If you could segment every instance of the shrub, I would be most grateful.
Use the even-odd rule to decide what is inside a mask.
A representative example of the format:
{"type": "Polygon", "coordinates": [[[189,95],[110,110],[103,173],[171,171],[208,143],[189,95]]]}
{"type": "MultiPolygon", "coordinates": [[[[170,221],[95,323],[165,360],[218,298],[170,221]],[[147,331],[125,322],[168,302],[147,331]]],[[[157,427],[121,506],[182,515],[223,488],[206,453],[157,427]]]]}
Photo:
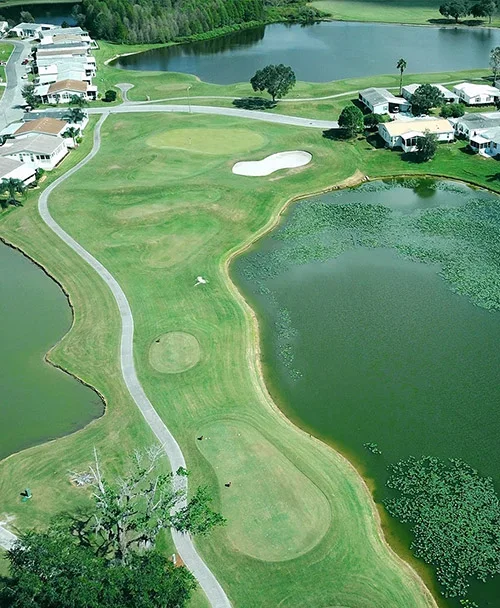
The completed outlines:
{"type": "Polygon", "coordinates": [[[450,103],[452,104],[443,105],[440,112],[440,116],[444,118],[457,118],[463,116],[465,112],[465,106],[460,103],[450,103]]]}
{"type": "Polygon", "coordinates": [[[117,96],[117,92],[111,89],[106,91],[104,96],[103,101],[108,102],[113,102],[116,100],[117,96]]]}

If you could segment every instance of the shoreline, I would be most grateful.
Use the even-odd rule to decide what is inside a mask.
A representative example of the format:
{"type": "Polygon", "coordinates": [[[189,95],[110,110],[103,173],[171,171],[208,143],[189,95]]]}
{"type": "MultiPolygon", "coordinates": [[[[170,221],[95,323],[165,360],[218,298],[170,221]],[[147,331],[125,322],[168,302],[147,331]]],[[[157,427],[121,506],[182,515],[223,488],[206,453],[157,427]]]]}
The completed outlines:
{"type": "Polygon", "coordinates": [[[38,442],[15,451],[0,459],[0,464],[15,456],[33,448],[48,445],[53,442],[83,431],[106,415],[108,408],[108,402],[104,395],[95,387],[74,372],[67,369],[63,366],[52,361],[50,356],[54,349],[69,335],[73,328],[75,323],[75,309],[69,293],[62,282],[58,279],[41,263],[31,256],[20,246],[16,245],[0,234],[0,243],[16,251],[36,266],[51,280],[58,286],[64,295],[71,311],[71,324],[67,331],[53,344],[43,357],[43,362],[71,377],[79,383],[93,391],[97,397],[101,400],[103,408],[103,412],[79,428],[64,434],[38,442]]]}

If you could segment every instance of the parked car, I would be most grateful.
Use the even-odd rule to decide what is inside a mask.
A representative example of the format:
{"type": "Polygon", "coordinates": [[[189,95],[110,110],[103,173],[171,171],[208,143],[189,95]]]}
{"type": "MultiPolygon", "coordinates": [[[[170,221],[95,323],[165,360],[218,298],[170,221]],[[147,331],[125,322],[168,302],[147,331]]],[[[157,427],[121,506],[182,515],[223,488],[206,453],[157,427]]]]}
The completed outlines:
{"type": "Polygon", "coordinates": [[[22,65],[26,65],[30,62],[28,61],[30,60],[26,59],[22,61],[22,65]]]}
{"type": "Polygon", "coordinates": [[[21,79],[26,79],[28,78],[27,74],[23,74],[21,77],[21,79]]]}

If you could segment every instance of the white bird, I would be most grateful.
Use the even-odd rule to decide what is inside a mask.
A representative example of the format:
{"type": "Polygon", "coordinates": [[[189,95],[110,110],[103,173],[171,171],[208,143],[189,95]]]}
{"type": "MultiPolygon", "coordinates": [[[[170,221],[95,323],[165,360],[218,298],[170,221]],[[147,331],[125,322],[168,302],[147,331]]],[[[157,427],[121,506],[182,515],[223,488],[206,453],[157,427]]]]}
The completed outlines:
{"type": "Polygon", "coordinates": [[[201,276],[198,276],[197,279],[197,283],[196,281],[195,286],[197,286],[201,284],[206,284],[207,282],[208,281],[201,276]]]}

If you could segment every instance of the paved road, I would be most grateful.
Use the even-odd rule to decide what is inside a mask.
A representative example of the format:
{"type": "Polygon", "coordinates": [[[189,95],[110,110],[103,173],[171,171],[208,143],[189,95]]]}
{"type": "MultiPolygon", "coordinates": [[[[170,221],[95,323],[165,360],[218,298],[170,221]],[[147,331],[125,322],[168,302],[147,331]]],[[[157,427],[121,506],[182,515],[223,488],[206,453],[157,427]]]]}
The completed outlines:
{"type": "Polygon", "coordinates": [[[19,41],[8,39],[15,47],[10,57],[6,67],[6,71],[7,85],[5,89],[4,94],[0,101],[0,130],[12,122],[20,120],[24,113],[23,109],[18,106],[24,105],[24,100],[22,96],[22,88],[21,83],[25,82],[20,78],[27,71],[21,62],[29,55],[31,48],[31,42],[27,41],[19,41]]]}
{"type": "Polygon", "coordinates": [[[12,547],[14,543],[17,538],[14,534],[5,528],[0,525],[0,547],[4,548],[4,549],[8,550],[12,547]]]}
{"type": "Polygon", "coordinates": [[[326,121],[269,113],[258,111],[231,108],[189,105],[140,105],[132,103],[124,103],[110,108],[100,107],[91,107],[87,110],[89,114],[97,114],[110,113],[114,114],[127,113],[149,113],[154,112],[204,114],[228,116],[296,126],[314,128],[325,130],[338,128],[338,121],[326,121]]]}
{"type": "MultiPolygon", "coordinates": [[[[130,394],[152,430],[162,445],[168,457],[173,471],[186,466],[185,460],[178,444],[150,402],[136,374],[133,351],[134,329],[134,321],[130,306],[125,294],[116,280],[104,266],[58,225],[49,212],[48,205],[49,197],[53,190],[75,173],[96,155],[101,146],[101,125],[109,114],[105,112],[98,122],[94,134],[94,144],[92,150],[88,156],[50,185],[40,196],[38,207],[43,221],[70,247],[96,271],[109,287],[117,303],[122,323],[120,359],[123,378],[130,394]]],[[[230,608],[231,604],[226,594],[198,553],[189,535],[175,532],[172,535],[178,552],[185,564],[195,576],[208,598],[212,608],[230,608]]],[[[175,476],[175,487],[187,491],[187,478],[183,476],[175,476]]]]}

